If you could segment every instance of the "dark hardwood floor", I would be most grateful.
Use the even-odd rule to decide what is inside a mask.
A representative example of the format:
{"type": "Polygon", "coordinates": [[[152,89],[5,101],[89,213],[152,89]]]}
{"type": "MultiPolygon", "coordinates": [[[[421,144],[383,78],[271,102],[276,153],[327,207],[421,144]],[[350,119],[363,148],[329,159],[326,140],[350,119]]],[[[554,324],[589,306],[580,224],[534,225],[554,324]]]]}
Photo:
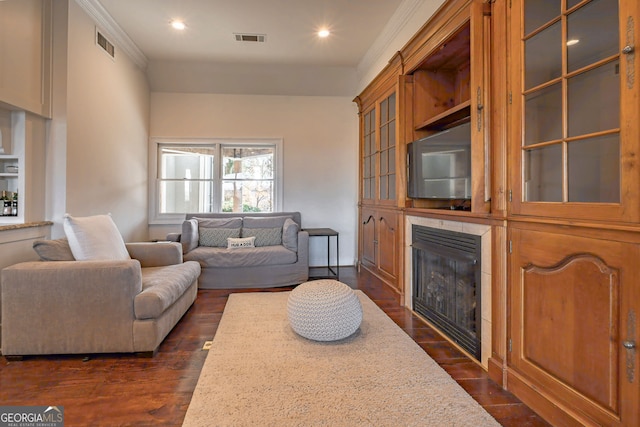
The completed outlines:
{"type": "MultiPolygon", "coordinates": [[[[26,357],[16,362],[0,358],[0,405],[37,406],[64,406],[65,426],[177,426],[181,425],[207,353],[201,349],[205,341],[213,339],[230,291],[220,290],[200,290],[196,302],[165,340],[154,358],[139,358],[134,355],[112,355],[26,357]]],[[[432,357],[479,403],[504,426],[548,426],[545,422],[516,398],[489,379],[485,371],[450,344],[408,310],[399,306],[393,293],[385,287],[373,276],[365,272],[357,273],[354,268],[340,268],[341,281],[362,290],[374,301],[432,357]]],[[[291,290],[291,288],[269,289],[269,291],[291,290]]]]}

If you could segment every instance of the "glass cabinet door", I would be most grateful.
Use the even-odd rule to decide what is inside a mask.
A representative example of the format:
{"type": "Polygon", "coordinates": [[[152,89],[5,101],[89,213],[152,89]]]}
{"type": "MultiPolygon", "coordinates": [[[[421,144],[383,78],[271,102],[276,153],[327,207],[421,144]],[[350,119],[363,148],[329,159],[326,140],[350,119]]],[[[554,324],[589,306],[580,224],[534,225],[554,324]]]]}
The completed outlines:
{"type": "Polygon", "coordinates": [[[382,204],[396,204],[396,156],[397,152],[396,119],[396,96],[395,92],[375,102],[374,106],[363,114],[362,133],[361,167],[362,175],[362,200],[372,201],[382,204]]]}
{"type": "Polygon", "coordinates": [[[379,196],[379,200],[390,200],[395,201],[396,197],[396,97],[394,92],[380,103],[380,151],[379,196]]]}
{"type": "Polygon", "coordinates": [[[375,198],[376,153],[376,109],[374,108],[364,114],[363,132],[362,163],[362,199],[370,200],[375,198]]]}
{"type": "MultiPolygon", "coordinates": [[[[557,216],[621,219],[637,214],[624,207],[632,194],[624,191],[636,177],[623,167],[626,154],[632,155],[638,145],[636,128],[625,128],[620,124],[633,115],[637,117],[637,104],[624,102],[637,96],[637,88],[628,88],[626,73],[631,71],[625,60],[621,23],[625,14],[623,1],[599,0],[523,0],[516,2],[514,28],[520,36],[513,48],[521,62],[519,67],[513,66],[516,85],[512,93],[515,117],[520,121],[513,138],[520,141],[519,150],[514,152],[514,163],[520,165],[513,174],[514,189],[513,212],[557,216]]],[[[633,197],[637,201],[638,191],[634,189],[633,197]]]]}

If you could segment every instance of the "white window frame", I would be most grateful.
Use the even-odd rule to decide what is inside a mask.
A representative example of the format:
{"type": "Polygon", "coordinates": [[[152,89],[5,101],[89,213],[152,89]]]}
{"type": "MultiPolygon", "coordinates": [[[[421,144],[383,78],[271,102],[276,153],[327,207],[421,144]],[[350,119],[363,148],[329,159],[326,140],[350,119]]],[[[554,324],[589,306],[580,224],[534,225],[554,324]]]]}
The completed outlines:
{"type": "Polygon", "coordinates": [[[222,185],[223,181],[221,163],[222,147],[226,145],[240,146],[274,146],[274,195],[273,206],[274,212],[282,211],[283,201],[283,138],[262,138],[250,139],[228,138],[178,138],[152,137],[149,143],[149,174],[148,178],[149,208],[149,224],[180,224],[184,221],[186,213],[177,213],[167,214],[160,213],[159,204],[159,191],[160,187],[159,170],[159,149],[161,145],[207,146],[216,147],[214,174],[214,188],[213,192],[214,202],[213,206],[219,213],[222,208],[222,185]]]}

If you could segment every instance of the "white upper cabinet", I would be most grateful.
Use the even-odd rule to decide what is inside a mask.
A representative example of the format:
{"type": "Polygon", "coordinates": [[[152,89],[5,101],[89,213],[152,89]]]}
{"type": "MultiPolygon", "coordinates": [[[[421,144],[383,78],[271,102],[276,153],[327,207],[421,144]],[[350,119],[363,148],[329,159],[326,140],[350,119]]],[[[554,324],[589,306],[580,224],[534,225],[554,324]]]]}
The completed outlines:
{"type": "Polygon", "coordinates": [[[0,2],[0,102],[16,108],[26,110],[46,117],[50,116],[50,111],[51,35],[51,5],[50,0],[8,0],[0,2]]]}

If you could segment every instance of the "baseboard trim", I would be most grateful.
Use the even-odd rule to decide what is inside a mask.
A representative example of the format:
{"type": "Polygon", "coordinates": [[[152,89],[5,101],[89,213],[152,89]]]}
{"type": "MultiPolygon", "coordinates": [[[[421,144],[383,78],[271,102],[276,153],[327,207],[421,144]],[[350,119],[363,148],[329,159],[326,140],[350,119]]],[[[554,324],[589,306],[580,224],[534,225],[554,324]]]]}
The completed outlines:
{"type": "Polygon", "coordinates": [[[601,425],[583,413],[579,413],[563,405],[562,402],[553,401],[551,397],[536,387],[519,374],[511,369],[507,367],[507,389],[539,415],[552,425],[557,426],[577,427],[592,426],[597,426],[601,425]]]}
{"type": "Polygon", "coordinates": [[[501,387],[506,388],[505,380],[506,374],[506,369],[502,360],[494,356],[488,359],[488,372],[490,379],[500,385],[501,387]]]}

